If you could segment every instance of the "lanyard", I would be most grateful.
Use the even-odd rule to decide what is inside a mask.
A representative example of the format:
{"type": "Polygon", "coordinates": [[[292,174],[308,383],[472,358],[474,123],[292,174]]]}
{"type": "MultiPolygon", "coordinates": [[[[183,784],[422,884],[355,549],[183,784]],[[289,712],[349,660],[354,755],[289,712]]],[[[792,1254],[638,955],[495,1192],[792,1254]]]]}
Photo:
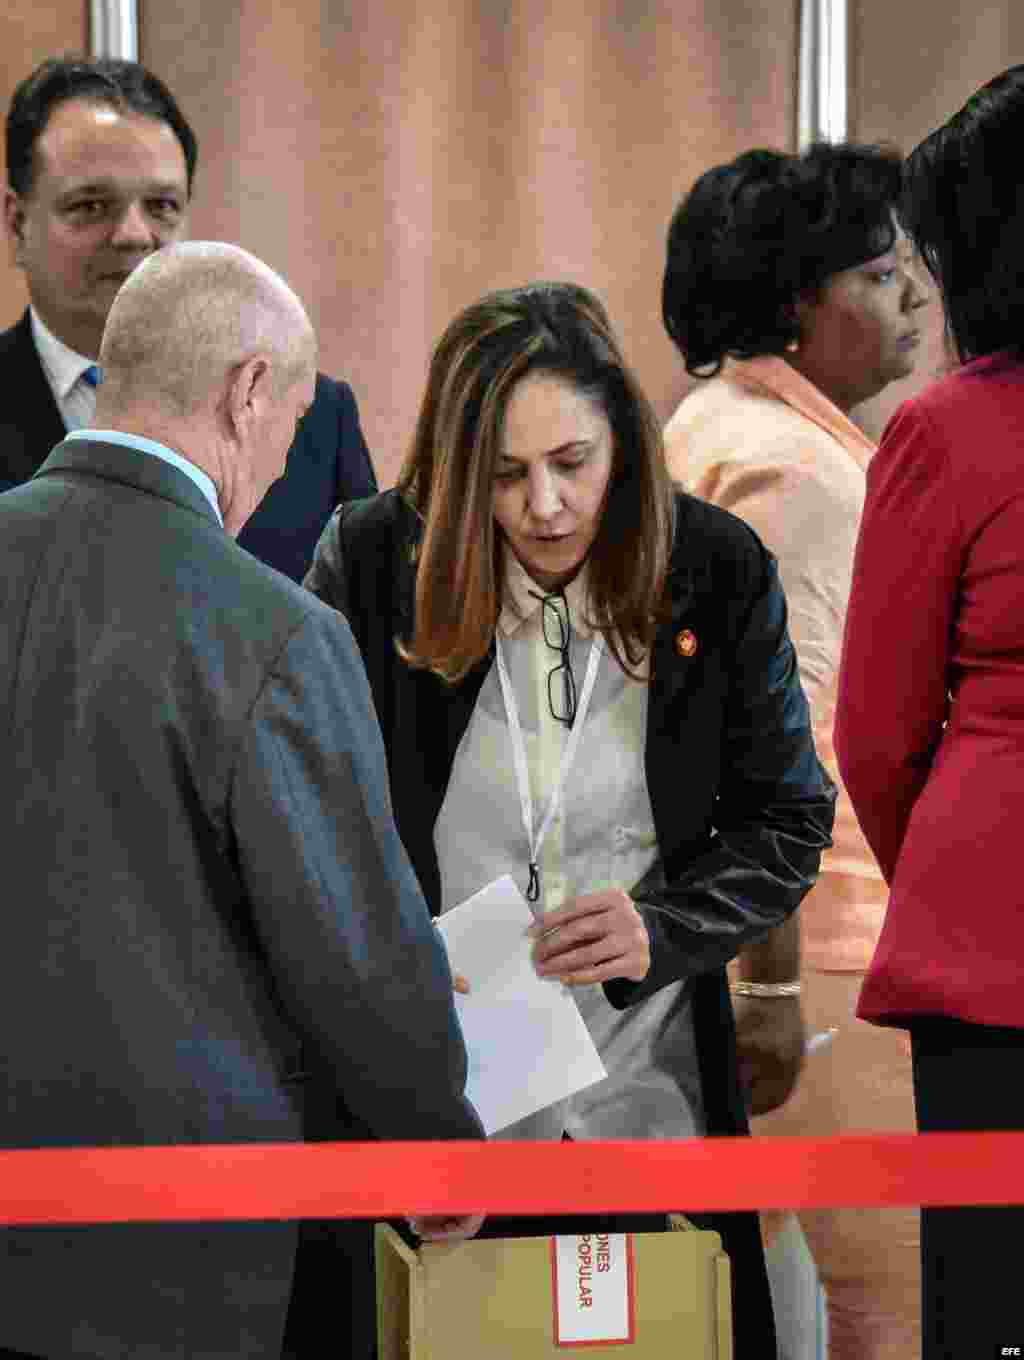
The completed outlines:
{"type": "Polygon", "coordinates": [[[584,682],[569,739],[563,752],[554,788],[539,830],[534,832],[533,806],[530,788],[526,753],[517,704],[508,673],[499,631],[495,632],[496,661],[508,722],[523,819],[530,855],[529,867],[530,875],[526,896],[530,903],[537,902],[540,893],[539,862],[540,849],[559,805],[567,777],[575,758],[596,678],[604,642],[603,634],[596,633],[591,646],[584,682]]]}

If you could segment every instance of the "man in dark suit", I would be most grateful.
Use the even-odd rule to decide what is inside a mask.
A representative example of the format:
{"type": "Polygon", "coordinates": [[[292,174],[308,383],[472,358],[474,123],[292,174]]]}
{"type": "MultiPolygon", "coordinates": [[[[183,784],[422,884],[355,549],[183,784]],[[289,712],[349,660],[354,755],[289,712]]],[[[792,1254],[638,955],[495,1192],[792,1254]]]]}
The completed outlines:
{"type": "MultiPolygon", "coordinates": [[[[4,217],[14,263],[25,272],[31,305],[17,324],[0,334],[0,365],[4,394],[0,418],[0,491],[29,479],[64,433],[91,423],[95,406],[96,362],[106,315],[121,283],[153,251],[184,236],[197,156],[196,138],[166,86],[138,63],[115,60],[56,59],[45,62],[15,90],[6,122],[7,188],[4,217]]],[[[317,539],[335,505],[371,493],[377,488],[351,388],[320,374],[317,378],[315,398],[292,443],[286,472],[248,522],[238,541],[256,556],[299,582],[308,568],[317,539]]]]}
{"type": "MultiPolygon", "coordinates": [[[[0,813],[5,837],[5,924],[0,969],[4,1039],[0,1061],[4,1146],[218,1143],[301,1140],[315,1108],[319,1137],[344,1134],[349,1121],[381,1138],[477,1138],[482,1131],[464,1092],[466,1060],[443,949],[392,821],[383,748],[363,667],[348,626],[334,610],[240,549],[233,540],[283,465],[296,424],[314,398],[315,341],[301,304],[274,273],[235,246],[199,243],[170,245],[135,270],[112,305],[102,348],[96,429],[76,431],[54,449],[32,480],[0,496],[0,813]]],[[[0,1345],[29,1356],[212,1360],[279,1356],[296,1252],[294,1223],[11,1229],[0,1235],[0,1345]]],[[[351,1354],[335,1294],[320,1303],[338,1353],[351,1354]]],[[[480,1223],[469,1216],[453,1226],[463,1236],[480,1223]]],[[[427,1221],[425,1236],[452,1225],[427,1221]]]]}

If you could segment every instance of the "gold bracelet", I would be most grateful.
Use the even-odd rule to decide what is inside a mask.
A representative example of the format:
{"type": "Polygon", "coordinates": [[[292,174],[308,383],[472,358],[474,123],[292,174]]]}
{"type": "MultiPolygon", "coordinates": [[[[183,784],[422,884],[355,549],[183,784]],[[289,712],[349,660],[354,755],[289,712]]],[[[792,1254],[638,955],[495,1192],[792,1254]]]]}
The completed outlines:
{"type": "Polygon", "coordinates": [[[737,980],[730,983],[730,990],[733,995],[761,999],[776,999],[796,997],[801,994],[801,982],[797,980],[786,982],[766,983],[743,980],[737,980]]]}

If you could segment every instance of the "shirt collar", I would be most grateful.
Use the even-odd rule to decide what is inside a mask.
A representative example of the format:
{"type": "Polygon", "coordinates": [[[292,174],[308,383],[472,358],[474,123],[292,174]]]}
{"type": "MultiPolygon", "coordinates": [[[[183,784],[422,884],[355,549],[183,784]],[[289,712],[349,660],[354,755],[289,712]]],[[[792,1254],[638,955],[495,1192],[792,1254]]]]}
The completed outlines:
{"type": "Polygon", "coordinates": [[[35,345],[41,361],[56,392],[59,401],[64,401],[83,373],[94,365],[95,361],[74,351],[56,336],[45,324],[39,316],[34,306],[30,306],[30,321],[35,345]]]}
{"type": "Polygon", "coordinates": [[[762,355],[749,359],[728,359],[724,365],[723,374],[727,380],[754,391],[770,394],[802,414],[834,437],[862,468],[866,468],[876,448],[875,444],[835,405],[812,383],[782,358],[772,355],[762,355]]]}
{"type": "MultiPolygon", "coordinates": [[[[506,545],[503,550],[503,606],[497,623],[503,635],[509,636],[530,619],[541,606],[544,595],[551,593],[536,583],[513,552],[506,545]]],[[[587,600],[586,564],[565,588],[564,592],[572,628],[580,636],[589,636],[592,630],[586,624],[587,600]]]]}
{"type": "Polygon", "coordinates": [[[74,431],[66,435],[66,441],[85,441],[120,445],[151,455],[176,468],[189,478],[199,489],[213,508],[219,523],[223,528],[223,518],[218,499],[216,487],[211,477],[200,467],[167,446],[142,436],[119,431],[87,428],[74,431]]]}

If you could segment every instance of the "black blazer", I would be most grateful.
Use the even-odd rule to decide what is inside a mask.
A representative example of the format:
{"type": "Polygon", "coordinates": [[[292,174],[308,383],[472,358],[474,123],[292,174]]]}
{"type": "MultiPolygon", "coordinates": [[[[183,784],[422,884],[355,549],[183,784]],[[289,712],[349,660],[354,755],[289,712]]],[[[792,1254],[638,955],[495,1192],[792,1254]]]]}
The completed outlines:
{"type": "MultiPolygon", "coordinates": [[[[353,394],[347,384],[318,373],[314,403],[301,424],[289,453],[285,475],[275,483],[244,527],[237,542],[262,561],[300,583],[308,568],[318,539],[332,511],[341,502],[371,495],[377,486],[353,394]]],[[[54,446],[65,438],[66,430],[32,337],[28,309],[18,323],[0,336],[0,492],[30,479],[54,446]]]]}
{"type": "MultiPolygon", "coordinates": [[[[746,943],[786,918],[814,883],[822,850],[829,845],[836,792],[815,756],[808,710],[786,626],[786,606],[773,559],[746,524],[724,511],[680,493],[677,534],[669,585],[669,613],[653,649],[645,760],[665,882],[638,901],[651,938],[652,967],[643,984],[615,981],[604,988],[613,1005],[627,1006],[679,977],[693,978],[693,1013],[709,1134],[739,1134],[749,1129],[737,1075],[733,1021],[723,965],[746,943]],[[682,656],[676,642],[684,628],[696,636],[694,655],[682,656]]],[[[305,584],[348,616],[366,664],[385,740],[396,821],[432,910],[438,911],[441,884],[432,836],[456,752],[494,651],[455,687],[401,662],[393,638],[410,635],[416,578],[411,551],[419,535],[419,519],[394,490],[367,501],[340,508],[328,524],[305,584]]],[[[763,1262],[753,1214],[716,1217],[730,1248],[737,1279],[737,1354],[769,1354],[765,1341],[763,1262]],[[739,1344],[739,1330],[750,1337],[750,1352],[739,1344]]],[[[669,1201],[685,1208],[684,1187],[669,1201]]]]}
{"type": "MultiPolygon", "coordinates": [[[[311,1101],[319,1137],[346,1136],[341,1110],[332,1129],[326,1117],[338,1098],[363,1127],[384,1138],[473,1138],[481,1129],[463,1094],[466,1067],[448,966],[391,818],[384,753],[363,666],[345,620],[232,542],[194,482],[156,457],[127,448],[77,440],[60,444],[33,480],[0,496],[0,810],[8,887],[0,968],[2,1145],[27,1146],[293,1141],[308,1136],[311,1101]]],[[[247,1223],[8,1230],[0,1235],[0,1346],[41,1356],[124,1355],[151,1360],[179,1354],[206,1360],[278,1355],[293,1270],[296,1225],[247,1223]]]]}

